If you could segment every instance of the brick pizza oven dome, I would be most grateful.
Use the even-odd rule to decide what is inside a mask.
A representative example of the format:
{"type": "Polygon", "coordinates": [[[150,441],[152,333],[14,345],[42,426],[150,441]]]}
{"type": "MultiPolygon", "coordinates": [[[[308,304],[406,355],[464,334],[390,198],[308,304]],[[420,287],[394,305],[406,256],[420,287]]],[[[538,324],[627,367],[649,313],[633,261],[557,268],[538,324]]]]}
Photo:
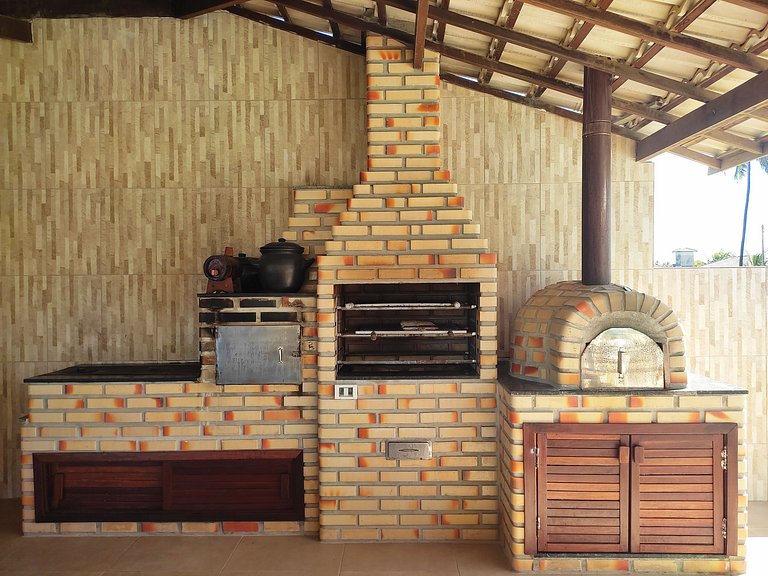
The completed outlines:
{"type": "MultiPolygon", "coordinates": [[[[550,285],[536,292],[518,311],[513,324],[510,353],[510,374],[515,377],[567,387],[586,388],[584,358],[585,352],[596,337],[610,329],[625,328],[634,330],[648,337],[660,347],[664,388],[685,388],[687,379],[683,330],[674,311],[655,297],[627,288],[613,284],[589,286],[573,280],[550,285]]],[[[619,379],[625,387],[645,387],[642,383],[633,384],[632,378],[623,379],[622,349],[618,347],[619,353],[615,363],[619,379]]]]}

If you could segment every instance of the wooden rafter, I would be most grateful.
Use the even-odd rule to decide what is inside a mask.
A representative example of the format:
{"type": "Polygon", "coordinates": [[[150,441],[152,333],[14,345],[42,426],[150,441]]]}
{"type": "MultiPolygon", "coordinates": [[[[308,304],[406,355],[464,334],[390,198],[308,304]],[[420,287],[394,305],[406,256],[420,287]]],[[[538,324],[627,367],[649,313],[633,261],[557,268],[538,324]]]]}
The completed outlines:
{"type": "Polygon", "coordinates": [[[292,20],[290,15],[287,9],[283,5],[278,3],[276,6],[282,18],[286,23],[291,24],[292,24],[292,20]]]}
{"type": "MultiPolygon", "coordinates": [[[[580,26],[575,35],[564,44],[570,48],[578,48],[584,41],[595,26],[593,23],[580,21],[580,26]]],[[[557,58],[552,67],[546,74],[551,77],[557,77],[568,61],[562,58],[557,58]]],[[[613,0],[600,0],[596,7],[601,10],[607,10],[613,0]]],[[[546,89],[539,87],[535,92],[535,96],[541,96],[546,89]]]]}
{"type": "Polygon", "coordinates": [[[31,22],[23,20],[0,15],[0,38],[5,39],[28,43],[32,43],[32,29],[31,22]]]}
{"type": "Polygon", "coordinates": [[[583,6],[567,0],[520,0],[540,7],[599,25],[616,31],[643,38],[685,52],[754,72],[760,72],[768,69],[768,62],[753,55],[688,36],[671,32],[661,27],[654,26],[613,13],[600,11],[587,5],[583,6]]]}
{"type": "MultiPolygon", "coordinates": [[[[701,0],[674,23],[670,29],[673,32],[681,32],[689,26],[717,0],[701,0]]],[[[631,65],[637,68],[641,68],[647,63],[665,47],[661,44],[653,44],[641,55],[633,61],[631,65]]],[[[619,78],[613,82],[613,91],[617,90],[626,80],[625,78],[619,78]]]]}
{"type": "MultiPolygon", "coordinates": [[[[505,28],[512,29],[516,23],[522,9],[524,3],[515,0],[502,24],[505,28]]],[[[503,40],[493,38],[489,47],[488,57],[494,60],[499,61],[506,47],[507,42],[503,40]]],[[[494,71],[483,69],[478,77],[479,81],[483,83],[489,83],[494,71]]],[[[498,22],[504,17],[500,12],[498,22]]],[[[440,25],[445,25],[442,21],[440,25]]],[[[502,13],[504,7],[506,4],[502,8],[502,13]]]]}
{"type": "Polygon", "coordinates": [[[181,19],[187,19],[209,13],[215,11],[229,8],[243,2],[243,0],[225,1],[225,2],[213,0],[173,0],[173,8],[174,16],[181,19]]]}
{"type": "MultiPolygon", "coordinates": [[[[525,34],[492,24],[454,12],[446,12],[431,6],[428,13],[431,18],[444,20],[451,25],[477,33],[506,40],[508,42],[533,50],[564,58],[588,67],[618,76],[625,76],[636,82],[704,102],[711,100],[719,96],[719,94],[696,86],[674,80],[664,76],[643,70],[639,70],[604,57],[597,56],[565,47],[525,34]]],[[[402,0],[389,0],[390,5],[409,12],[414,12],[414,6],[402,0]]]]}
{"type": "Polygon", "coordinates": [[[735,115],[747,113],[753,109],[764,104],[765,96],[768,92],[768,72],[764,72],[708,103],[700,107],[640,141],[637,146],[636,153],[636,160],[641,161],[649,159],[671,148],[682,145],[698,136],[705,133],[726,123],[735,115]]]}
{"type": "Polygon", "coordinates": [[[286,21],[259,13],[251,10],[237,6],[227,9],[230,13],[270,26],[277,29],[293,33],[318,42],[333,46],[340,49],[359,55],[365,54],[363,46],[350,42],[332,37],[326,34],[296,25],[286,21]]]}
{"type": "MultiPolygon", "coordinates": [[[[435,21],[436,25],[436,31],[433,38],[435,41],[442,43],[444,40],[446,30],[446,26],[445,22],[441,21],[435,21]]],[[[439,8],[448,11],[450,4],[450,0],[441,0],[443,1],[439,4],[439,8]]]]}
{"type": "Polygon", "coordinates": [[[415,30],[414,53],[413,65],[415,69],[422,70],[426,37],[427,16],[429,5],[429,0],[418,0],[415,22],[415,30]]]}
{"type": "MultiPolygon", "coordinates": [[[[332,33],[335,38],[340,39],[341,35],[340,34],[340,29],[338,23],[333,21],[329,21],[332,33]]],[[[323,4],[327,9],[331,10],[333,9],[332,0],[323,0],[323,4]]]]}
{"type": "Polygon", "coordinates": [[[386,26],[387,24],[387,15],[386,8],[387,4],[386,0],[376,0],[378,20],[381,25],[386,26]]]}

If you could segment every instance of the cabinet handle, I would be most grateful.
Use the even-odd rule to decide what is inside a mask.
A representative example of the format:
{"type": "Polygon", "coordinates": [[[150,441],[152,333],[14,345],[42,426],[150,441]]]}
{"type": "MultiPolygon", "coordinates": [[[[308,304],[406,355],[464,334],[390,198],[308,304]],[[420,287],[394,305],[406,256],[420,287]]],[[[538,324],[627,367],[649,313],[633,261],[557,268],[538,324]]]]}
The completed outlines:
{"type": "Polygon", "coordinates": [[[277,348],[278,352],[278,362],[279,364],[283,364],[283,352],[284,348],[281,346],[277,348]]]}
{"type": "Polygon", "coordinates": [[[629,464],[630,450],[628,446],[619,446],[619,464],[629,464]]]}
{"type": "Polygon", "coordinates": [[[635,446],[634,453],[634,460],[636,464],[644,464],[645,462],[644,447],[640,446],[635,446]]]}

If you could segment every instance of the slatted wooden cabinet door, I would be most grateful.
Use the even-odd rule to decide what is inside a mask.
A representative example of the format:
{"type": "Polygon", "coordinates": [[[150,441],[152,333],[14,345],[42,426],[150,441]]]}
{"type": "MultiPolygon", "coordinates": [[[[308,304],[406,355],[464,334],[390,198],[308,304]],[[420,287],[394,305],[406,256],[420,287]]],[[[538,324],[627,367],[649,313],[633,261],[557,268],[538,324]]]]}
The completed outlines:
{"type": "Polygon", "coordinates": [[[668,435],[632,435],[632,509],[631,552],[663,553],[667,552],[721,554],[725,552],[724,523],[724,443],[722,434],[668,435]]]}
{"type": "Polygon", "coordinates": [[[621,434],[573,434],[549,433],[536,435],[536,446],[538,450],[538,550],[542,552],[622,552],[628,549],[629,510],[629,436],[621,434]]]}

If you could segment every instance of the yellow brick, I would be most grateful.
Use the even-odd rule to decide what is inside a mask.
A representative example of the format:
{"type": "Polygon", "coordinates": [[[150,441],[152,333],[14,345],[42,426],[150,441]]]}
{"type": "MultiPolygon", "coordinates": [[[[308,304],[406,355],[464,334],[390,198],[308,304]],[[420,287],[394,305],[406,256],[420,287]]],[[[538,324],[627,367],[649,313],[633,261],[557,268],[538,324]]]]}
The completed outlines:
{"type": "Polygon", "coordinates": [[[661,411],[657,413],[657,422],[662,423],[697,423],[703,421],[702,415],[698,412],[687,411],[683,412],[663,412],[661,411]]]}
{"type": "Polygon", "coordinates": [[[724,560],[683,560],[683,572],[690,573],[708,573],[712,574],[717,573],[727,573],[727,562],[724,560]]]}
{"type": "Polygon", "coordinates": [[[437,486],[431,485],[403,485],[400,489],[400,495],[403,496],[425,497],[436,496],[437,494],[437,486]]]}
{"type": "Polygon", "coordinates": [[[646,560],[642,559],[635,559],[633,562],[634,570],[637,572],[672,573],[676,573],[680,572],[679,562],[675,560],[651,559],[646,560]]]}
{"type": "Polygon", "coordinates": [[[601,412],[585,412],[581,411],[575,412],[560,412],[560,423],[603,423],[605,420],[605,415],[601,412]]]}
{"type": "Polygon", "coordinates": [[[400,104],[386,103],[387,104],[373,103],[369,102],[367,105],[367,112],[369,115],[386,114],[398,114],[404,112],[404,105],[400,104]]]}
{"type": "Polygon", "coordinates": [[[583,396],[582,401],[583,408],[602,409],[606,409],[627,408],[627,400],[626,396],[597,396],[590,395],[586,396],[583,396]]]}
{"type": "Polygon", "coordinates": [[[739,410],[735,411],[729,410],[724,410],[722,411],[707,411],[705,414],[705,422],[709,423],[728,422],[734,422],[743,425],[744,419],[743,411],[739,410]]]}
{"type": "MultiPolygon", "coordinates": [[[[540,395],[535,398],[536,408],[539,409],[560,409],[577,408],[579,405],[579,396],[569,395],[565,396],[559,395],[540,395]]],[[[512,397],[516,399],[521,397],[512,397]]]]}
{"type": "Polygon", "coordinates": [[[411,240],[411,249],[415,251],[431,251],[448,250],[451,241],[447,240],[411,240]]]}

